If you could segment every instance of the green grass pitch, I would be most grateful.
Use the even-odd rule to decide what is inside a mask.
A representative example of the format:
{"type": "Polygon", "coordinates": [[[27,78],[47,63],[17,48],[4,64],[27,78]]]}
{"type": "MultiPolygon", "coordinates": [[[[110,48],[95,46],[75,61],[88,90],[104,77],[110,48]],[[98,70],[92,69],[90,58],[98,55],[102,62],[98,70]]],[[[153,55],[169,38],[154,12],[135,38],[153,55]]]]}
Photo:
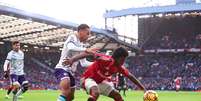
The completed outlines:
{"type": "MultiPolygon", "coordinates": [[[[188,92],[180,91],[182,92],[166,91],[157,91],[157,92],[159,96],[159,101],[201,101],[201,92],[188,92]]],[[[59,92],[58,91],[54,91],[48,90],[50,91],[38,90],[32,91],[34,90],[30,91],[29,91],[22,96],[25,98],[17,100],[20,101],[56,101],[57,97],[59,94],[59,92]]],[[[143,92],[141,91],[128,91],[126,97],[123,97],[125,101],[144,101],[142,100],[143,96],[143,92]]],[[[76,91],[75,93],[75,97],[74,101],[87,101],[87,99],[88,95],[83,91],[76,91]]],[[[8,99],[5,99],[5,97],[6,91],[2,90],[0,92],[0,101],[12,101],[12,98],[8,99]]],[[[113,101],[112,99],[102,96],[100,96],[98,100],[99,101],[113,101]]],[[[12,94],[9,96],[12,97],[12,94]]]]}

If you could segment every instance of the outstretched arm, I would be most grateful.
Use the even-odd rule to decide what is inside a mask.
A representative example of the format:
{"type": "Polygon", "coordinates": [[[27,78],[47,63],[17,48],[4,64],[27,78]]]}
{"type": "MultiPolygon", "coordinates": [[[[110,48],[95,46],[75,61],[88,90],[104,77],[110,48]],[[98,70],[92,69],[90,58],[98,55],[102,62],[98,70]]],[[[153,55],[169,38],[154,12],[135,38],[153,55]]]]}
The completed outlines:
{"type": "Polygon", "coordinates": [[[4,68],[4,77],[7,79],[9,75],[9,71],[8,68],[10,67],[8,67],[10,63],[10,61],[9,60],[5,60],[3,68],[4,68]]]}
{"type": "Polygon", "coordinates": [[[143,85],[134,75],[129,72],[129,75],[127,77],[135,84],[142,90],[146,91],[146,89],[143,85]]]}
{"type": "Polygon", "coordinates": [[[63,61],[63,65],[72,65],[73,63],[74,62],[87,57],[88,56],[92,55],[92,54],[85,52],[81,52],[80,54],[76,55],[71,58],[68,58],[63,61]]]}

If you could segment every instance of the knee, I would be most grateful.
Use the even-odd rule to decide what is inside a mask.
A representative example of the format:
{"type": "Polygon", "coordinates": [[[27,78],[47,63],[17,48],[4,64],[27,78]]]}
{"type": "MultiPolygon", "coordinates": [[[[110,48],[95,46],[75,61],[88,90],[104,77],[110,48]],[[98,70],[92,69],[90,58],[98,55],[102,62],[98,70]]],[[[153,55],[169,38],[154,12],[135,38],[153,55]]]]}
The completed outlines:
{"type": "Polygon", "coordinates": [[[66,97],[71,97],[69,96],[73,97],[69,94],[71,93],[70,90],[62,90],[62,95],[64,95],[66,97]]]}
{"type": "Polygon", "coordinates": [[[99,92],[94,92],[94,96],[97,100],[100,94],[99,93],[99,92]]]}
{"type": "Polygon", "coordinates": [[[23,92],[26,92],[28,90],[29,86],[28,80],[26,83],[25,81],[22,85],[23,89],[22,88],[23,92]]]}
{"type": "Polygon", "coordinates": [[[98,91],[91,91],[90,94],[90,96],[97,100],[100,94],[98,91]]]}
{"type": "Polygon", "coordinates": [[[67,79],[65,79],[61,81],[60,84],[60,90],[61,90],[63,94],[68,95],[70,94],[71,90],[70,85],[70,81],[67,79]]]}
{"type": "Polygon", "coordinates": [[[20,84],[13,84],[12,86],[13,90],[16,90],[20,88],[20,84]]]}
{"type": "Polygon", "coordinates": [[[116,96],[114,96],[114,100],[117,101],[123,101],[123,99],[120,94],[116,94],[116,96]]]}

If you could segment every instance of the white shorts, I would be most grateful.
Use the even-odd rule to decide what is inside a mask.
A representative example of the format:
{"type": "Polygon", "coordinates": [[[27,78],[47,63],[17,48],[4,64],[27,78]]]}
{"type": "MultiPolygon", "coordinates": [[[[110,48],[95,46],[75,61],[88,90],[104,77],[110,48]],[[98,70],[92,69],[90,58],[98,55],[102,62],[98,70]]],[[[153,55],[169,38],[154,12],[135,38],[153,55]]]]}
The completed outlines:
{"type": "Polygon", "coordinates": [[[176,85],[176,89],[180,89],[180,85],[176,85]]]}
{"type": "Polygon", "coordinates": [[[87,78],[87,80],[86,78],[84,82],[81,81],[81,84],[84,83],[83,85],[88,94],[90,93],[90,88],[94,86],[97,86],[100,94],[106,96],[110,96],[108,95],[112,92],[111,91],[115,89],[113,85],[112,86],[111,82],[106,81],[106,80],[98,84],[92,79],[91,78],[87,78]]]}

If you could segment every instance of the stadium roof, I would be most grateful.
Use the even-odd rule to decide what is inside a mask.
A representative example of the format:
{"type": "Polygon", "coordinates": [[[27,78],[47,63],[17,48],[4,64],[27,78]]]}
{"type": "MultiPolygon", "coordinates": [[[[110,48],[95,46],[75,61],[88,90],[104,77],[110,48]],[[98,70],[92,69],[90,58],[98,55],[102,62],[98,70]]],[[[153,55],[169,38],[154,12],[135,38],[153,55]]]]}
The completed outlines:
{"type": "Polygon", "coordinates": [[[143,15],[152,14],[167,13],[171,13],[184,12],[201,11],[201,4],[199,3],[191,3],[189,4],[178,4],[176,5],[162,6],[149,7],[135,8],[125,9],[117,11],[109,11],[106,13],[104,15],[105,18],[111,18],[123,16],[130,15],[143,15]]]}
{"type": "MultiPolygon", "coordinates": [[[[6,6],[0,5],[0,30],[1,28],[0,35],[0,41],[9,41],[18,40],[23,43],[38,45],[47,46],[52,46],[61,47],[65,40],[67,36],[67,34],[72,33],[76,33],[76,29],[78,25],[74,23],[45,16],[39,14],[35,14],[18,9],[6,6]]],[[[118,36],[116,35],[111,31],[109,31],[92,27],[91,29],[93,34],[93,35],[89,40],[89,41],[88,45],[92,47],[99,46],[103,48],[113,49],[113,48],[118,46],[121,45],[125,47],[133,49],[137,49],[136,44],[137,40],[132,39],[130,38],[126,38],[131,40],[129,41],[133,43],[136,43],[131,45],[131,43],[125,41],[120,40],[118,36]]]]}

